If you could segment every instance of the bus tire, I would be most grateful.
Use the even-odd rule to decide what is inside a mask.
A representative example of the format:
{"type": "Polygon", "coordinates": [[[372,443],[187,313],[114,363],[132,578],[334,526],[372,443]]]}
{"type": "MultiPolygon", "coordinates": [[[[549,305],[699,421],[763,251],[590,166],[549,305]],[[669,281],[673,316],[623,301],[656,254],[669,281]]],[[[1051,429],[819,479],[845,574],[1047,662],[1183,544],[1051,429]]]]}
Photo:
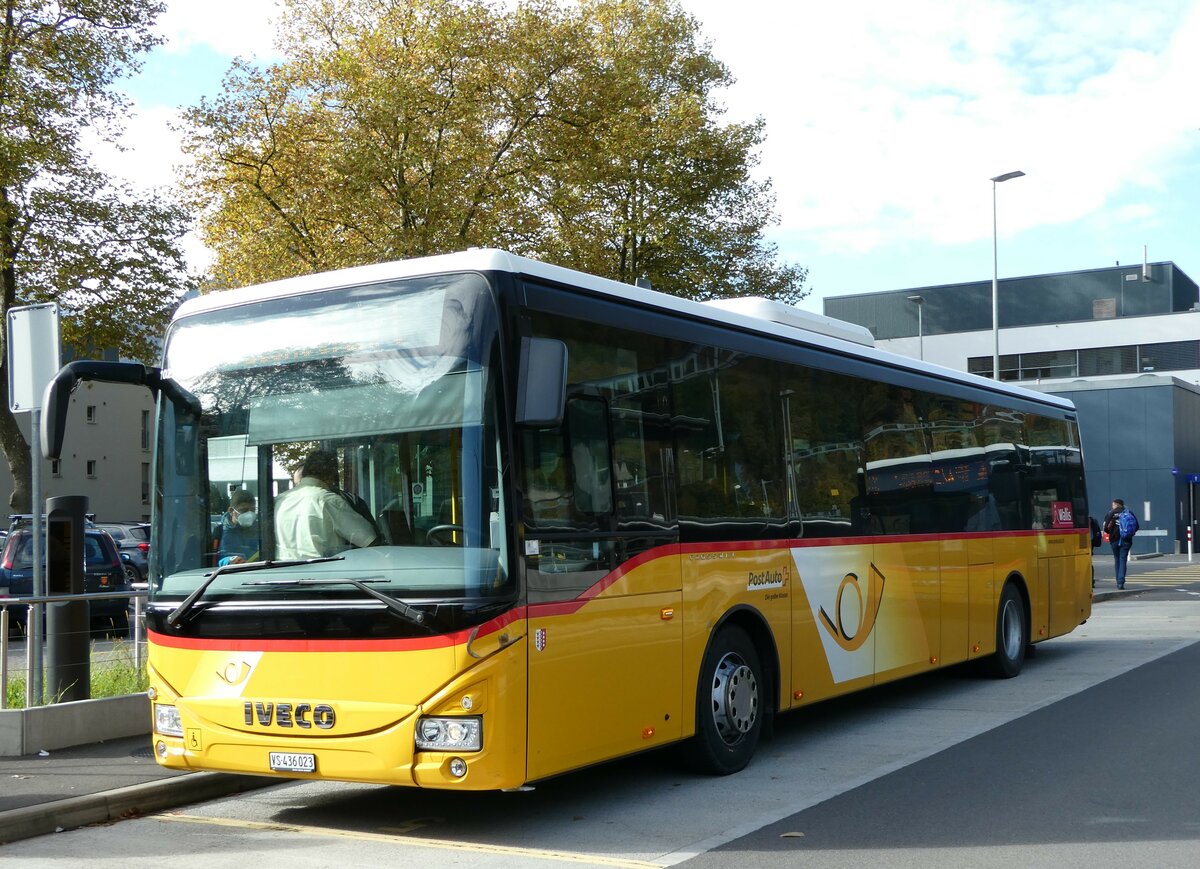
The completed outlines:
{"type": "Polygon", "coordinates": [[[1003,589],[997,616],[996,637],[996,652],[986,659],[984,669],[987,675],[997,678],[1012,678],[1020,673],[1025,657],[1029,634],[1025,608],[1022,597],[1014,582],[1008,582],[1003,589]]]}
{"type": "Polygon", "coordinates": [[[720,630],[711,642],[701,667],[697,694],[696,733],[686,744],[686,758],[694,770],[715,775],[728,775],[744,769],[754,754],[763,728],[763,690],[765,683],[757,649],[743,629],[730,625],[720,630]]]}

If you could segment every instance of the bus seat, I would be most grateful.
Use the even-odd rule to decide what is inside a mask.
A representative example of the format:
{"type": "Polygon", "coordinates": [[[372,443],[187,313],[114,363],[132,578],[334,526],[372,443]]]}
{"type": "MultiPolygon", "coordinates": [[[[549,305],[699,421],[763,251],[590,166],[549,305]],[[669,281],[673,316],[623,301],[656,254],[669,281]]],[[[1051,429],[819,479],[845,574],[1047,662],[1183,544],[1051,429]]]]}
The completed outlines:
{"type": "Polygon", "coordinates": [[[392,545],[408,546],[413,544],[414,540],[411,524],[405,510],[398,505],[388,504],[379,514],[379,522],[392,545]]]}

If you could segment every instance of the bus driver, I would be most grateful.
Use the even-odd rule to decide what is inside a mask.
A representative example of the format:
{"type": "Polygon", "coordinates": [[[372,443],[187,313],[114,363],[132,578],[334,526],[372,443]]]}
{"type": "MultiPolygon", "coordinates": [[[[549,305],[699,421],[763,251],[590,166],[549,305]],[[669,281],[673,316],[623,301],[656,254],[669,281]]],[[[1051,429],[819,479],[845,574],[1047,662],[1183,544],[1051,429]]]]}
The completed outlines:
{"type": "Polygon", "coordinates": [[[378,537],[377,529],[355,509],[337,488],[337,458],[333,452],[318,450],[308,455],[300,469],[300,478],[295,487],[279,496],[275,508],[276,557],[280,560],[299,560],[329,556],[353,547],[369,547],[378,537]]]}

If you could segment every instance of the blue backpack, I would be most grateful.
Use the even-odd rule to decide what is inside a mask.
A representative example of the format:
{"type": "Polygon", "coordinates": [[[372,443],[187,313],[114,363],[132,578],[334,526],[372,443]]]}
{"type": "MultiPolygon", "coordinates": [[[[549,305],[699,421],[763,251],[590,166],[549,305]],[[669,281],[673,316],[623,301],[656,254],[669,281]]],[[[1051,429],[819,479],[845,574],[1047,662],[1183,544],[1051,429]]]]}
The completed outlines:
{"type": "Polygon", "coordinates": [[[1138,521],[1135,514],[1131,511],[1127,509],[1118,515],[1118,521],[1121,539],[1132,539],[1139,529],[1138,521]]]}

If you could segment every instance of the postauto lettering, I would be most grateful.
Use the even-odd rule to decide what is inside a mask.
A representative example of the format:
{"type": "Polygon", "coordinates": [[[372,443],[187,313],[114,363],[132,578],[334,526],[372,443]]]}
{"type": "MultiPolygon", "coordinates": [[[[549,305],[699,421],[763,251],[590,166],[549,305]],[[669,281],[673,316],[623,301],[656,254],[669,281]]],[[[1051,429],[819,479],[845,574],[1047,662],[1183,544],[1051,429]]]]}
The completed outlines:
{"type": "Polygon", "coordinates": [[[256,702],[246,701],[244,705],[244,724],[250,727],[257,725],[268,728],[273,722],[277,727],[310,729],[315,725],[318,729],[331,730],[336,724],[336,714],[332,706],[326,704],[288,703],[256,702]]]}

